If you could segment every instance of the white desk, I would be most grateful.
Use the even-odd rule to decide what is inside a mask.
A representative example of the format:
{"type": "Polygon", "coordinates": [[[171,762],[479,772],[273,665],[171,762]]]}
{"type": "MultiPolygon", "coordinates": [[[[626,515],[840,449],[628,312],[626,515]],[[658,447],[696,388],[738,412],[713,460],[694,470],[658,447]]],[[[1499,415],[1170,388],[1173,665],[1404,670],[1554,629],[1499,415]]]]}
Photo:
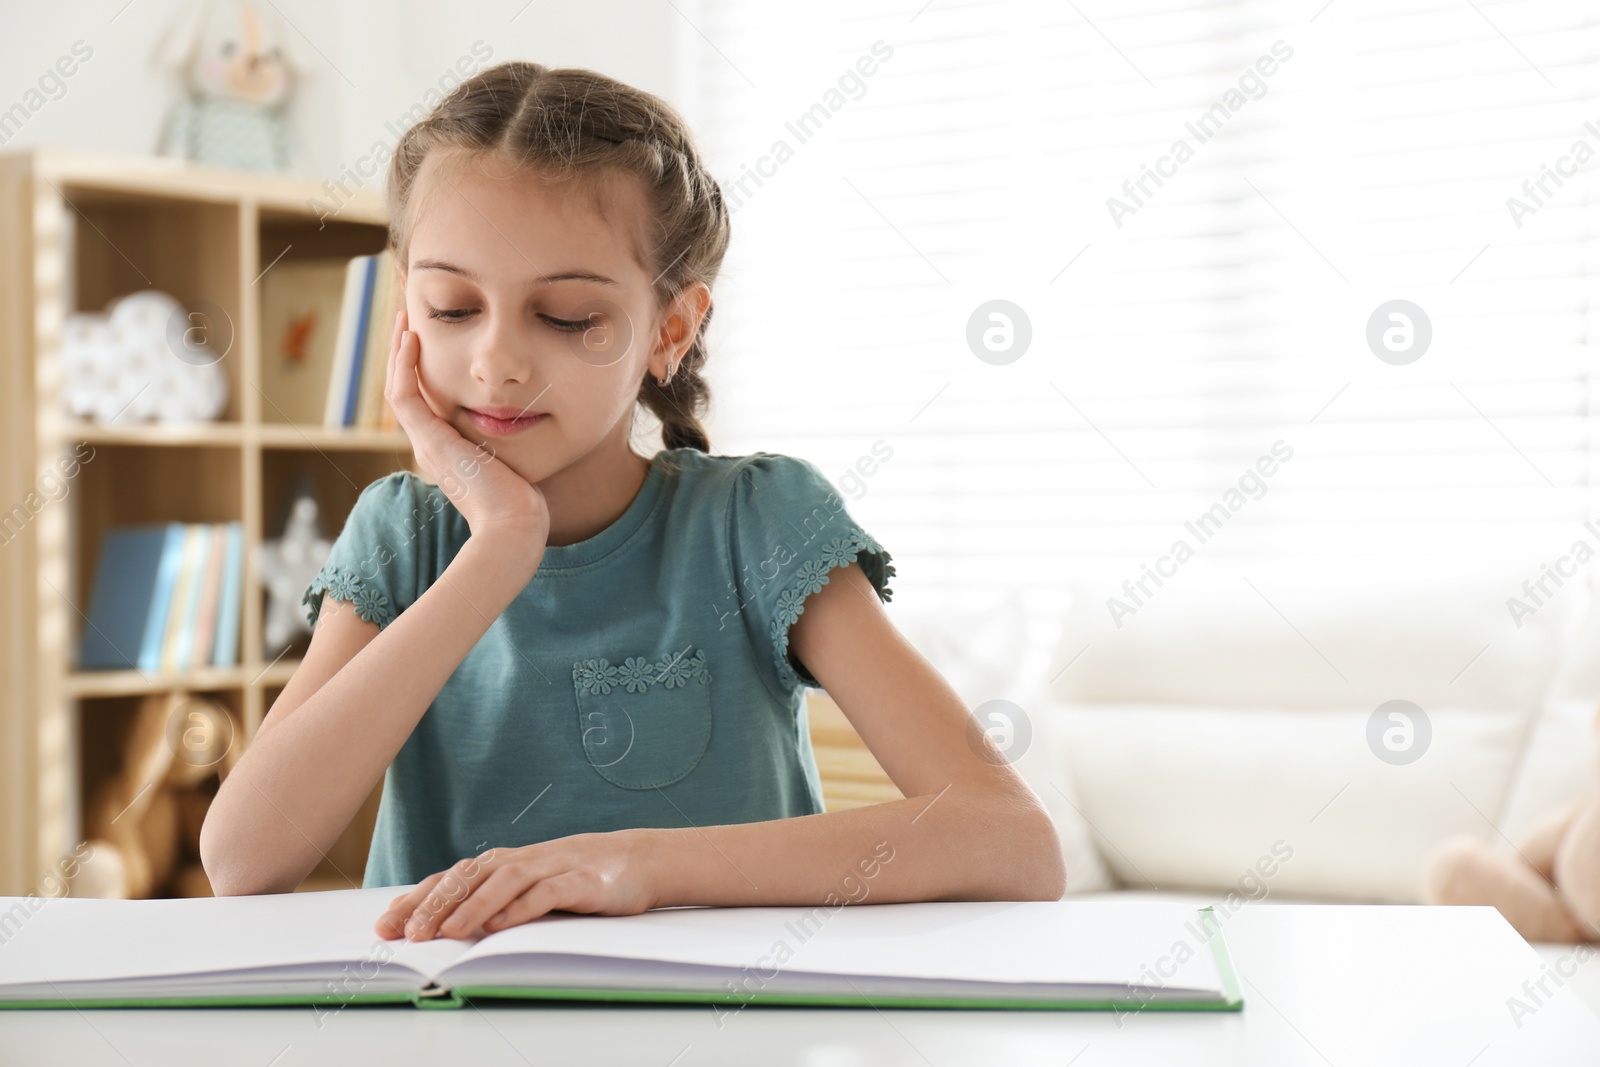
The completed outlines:
{"type": "Polygon", "coordinates": [[[1545,981],[1554,994],[1518,1026],[1506,1004],[1548,971],[1537,955],[1491,908],[1263,904],[1246,906],[1221,922],[1247,998],[1243,1013],[1144,1013],[1120,1019],[1102,1012],[936,1011],[746,1007],[719,1025],[710,1005],[641,1008],[522,1006],[430,1011],[409,1007],[349,1007],[321,1017],[311,1008],[75,1011],[0,1011],[0,1064],[295,1067],[299,1065],[411,1064],[536,1065],[574,1063],[659,1067],[796,1063],[808,1067],[991,1065],[1209,1064],[1334,1067],[1600,1064],[1600,1022],[1570,991],[1545,981]]]}

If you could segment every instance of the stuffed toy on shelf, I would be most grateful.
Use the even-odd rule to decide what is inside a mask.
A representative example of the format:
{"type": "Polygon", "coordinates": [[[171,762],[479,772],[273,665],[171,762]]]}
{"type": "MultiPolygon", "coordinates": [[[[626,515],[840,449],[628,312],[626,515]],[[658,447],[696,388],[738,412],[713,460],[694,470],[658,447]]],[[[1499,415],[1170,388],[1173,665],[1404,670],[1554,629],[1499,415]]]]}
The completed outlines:
{"type": "Polygon", "coordinates": [[[291,153],[287,115],[299,65],[293,59],[275,7],[238,0],[193,0],[170,26],[157,54],[157,63],[178,77],[182,96],[170,112],[161,135],[158,153],[212,165],[269,172],[289,170],[291,153]]]}
{"type": "MultiPolygon", "coordinates": [[[[213,776],[226,776],[236,764],[243,744],[240,720],[227,705],[203,695],[177,690],[143,696],[133,713],[116,772],[99,784],[85,808],[84,823],[86,854],[70,878],[70,896],[128,899],[144,898],[171,888],[187,858],[198,857],[199,828],[209,797],[200,787],[213,776]]],[[[181,882],[176,886],[183,895],[198,895],[199,889],[181,882]]]]}

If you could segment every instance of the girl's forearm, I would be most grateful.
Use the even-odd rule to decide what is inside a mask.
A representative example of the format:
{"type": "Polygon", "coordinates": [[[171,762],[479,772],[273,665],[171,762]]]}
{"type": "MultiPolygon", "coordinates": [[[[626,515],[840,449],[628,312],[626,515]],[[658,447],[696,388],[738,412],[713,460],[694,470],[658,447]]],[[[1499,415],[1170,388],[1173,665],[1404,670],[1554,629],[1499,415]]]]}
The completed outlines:
{"type": "Polygon", "coordinates": [[[284,717],[268,718],[210,805],[202,835],[203,864],[218,894],[286,892],[294,889],[344,830],[451,675],[483,634],[534,574],[542,553],[533,556],[513,541],[472,536],[436,582],[311,695],[284,717]]]}
{"type": "Polygon", "coordinates": [[[829,813],[754,823],[687,828],[627,830],[655,892],[654,906],[701,905],[731,906],[802,905],[933,900],[1056,900],[1064,893],[1066,873],[1053,823],[1036,799],[998,795],[991,790],[956,783],[937,794],[829,813]]]}

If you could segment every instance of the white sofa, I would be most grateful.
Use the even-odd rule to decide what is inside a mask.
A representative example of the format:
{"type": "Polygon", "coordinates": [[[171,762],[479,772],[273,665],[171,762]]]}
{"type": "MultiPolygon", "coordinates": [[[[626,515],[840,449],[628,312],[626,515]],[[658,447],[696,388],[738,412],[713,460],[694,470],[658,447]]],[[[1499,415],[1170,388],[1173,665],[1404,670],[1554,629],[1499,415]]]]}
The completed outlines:
{"type": "MultiPolygon", "coordinates": [[[[999,698],[1023,709],[1013,761],[1052,811],[1069,861],[1069,895],[1135,892],[1209,902],[1313,901],[1419,903],[1423,865],[1431,849],[1451,834],[1467,833],[1508,851],[1539,812],[1596,784],[1595,708],[1600,704],[1600,597],[1575,578],[1517,627],[1505,604],[1529,574],[1485,574],[1469,588],[1384,581],[1321,588],[1184,573],[1116,627],[1105,605],[1113,589],[1081,586],[1059,613],[1028,621],[1022,593],[1000,594],[950,620],[910,604],[897,606],[896,622],[974,708],[999,698]],[[1423,708],[1432,737],[1413,763],[1389,762],[1369,746],[1369,722],[1377,706],[1400,698],[1423,708]]],[[[1600,1015],[1600,959],[1592,955],[1566,983],[1600,1015]]],[[[1545,962],[1572,970],[1571,945],[1535,945],[1545,962]]]]}

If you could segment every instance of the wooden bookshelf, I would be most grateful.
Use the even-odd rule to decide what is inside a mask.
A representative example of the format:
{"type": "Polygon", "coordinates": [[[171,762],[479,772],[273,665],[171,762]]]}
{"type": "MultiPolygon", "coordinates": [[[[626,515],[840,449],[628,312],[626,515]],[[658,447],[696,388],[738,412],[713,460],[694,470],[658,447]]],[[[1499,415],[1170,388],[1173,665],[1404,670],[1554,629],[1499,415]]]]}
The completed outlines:
{"type": "MultiPolygon", "coordinates": [[[[201,694],[235,710],[244,725],[246,743],[293,672],[304,642],[274,661],[262,656],[264,598],[256,561],[260,543],[282,531],[290,481],[309,477],[318,490],[324,534],[335,536],[361,488],[392,470],[415,467],[403,433],[284,424],[256,386],[262,359],[258,279],[271,265],[299,258],[377,253],[386,243],[386,209],[376,190],[358,190],[323,221],[311,203],[328,195],[319,183],[194,165],[175,160],[38,149],[0,155],[0,401],[5,407],[0,496],[0,596],[4,596],[0,674],[0,895],[42,894],[41,883],[81,841],[83,810],[92,776],[112,760],[124,717],[138,697],[169,692],[201,694]],[[158,521],[217,522],[240,520],[245,544],[239,665],[151,676],[136,670],[78,671],[73,666],[102,538],[111,525],[158,521]],[[216,422],[184,426],[138,423],[105,425],[69,418],[59,404],[61,328],[67,313],[101,310],[111,298],[151,286],[190,304],[204,300],[231,320],[233,342],[221,361],[230,383],[227,409],[216,422]],[[95,450],[60,495],[39,492],[56,463],[82,441],[95,450]]],[[[336,852],[358,884],[376,796],[336,852]]],[[[319,871],[307,888],[348,884],[331,871],[319,871]]]]}

